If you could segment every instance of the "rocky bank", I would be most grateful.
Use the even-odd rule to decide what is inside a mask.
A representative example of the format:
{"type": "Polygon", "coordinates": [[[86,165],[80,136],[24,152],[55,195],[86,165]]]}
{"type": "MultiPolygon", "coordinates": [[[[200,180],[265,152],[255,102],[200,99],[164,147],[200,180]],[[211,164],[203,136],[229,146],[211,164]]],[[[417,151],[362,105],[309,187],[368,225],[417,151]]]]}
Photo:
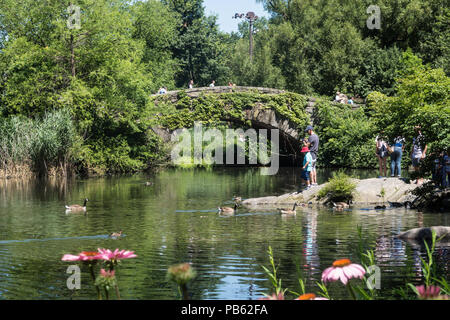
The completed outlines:
{"type": "MultiPolygon", "coordinates": [[[[389,202],[398,202],[403,203],[407,201],[413,202],[417,197],[409,193],[418,187],[417,185],[408,183],[398,178],[383,178],[363,179],[365,180],[352,179],[356,184],[356,188],[353,201],[353,205],[365,205],[369,204],[376,205],[385,204],[389,202]]],[[[278,196],[273,196],[258,198],[246,199],[241,204],[249,208],[266,208],[279,207],[279,205],[293,205],[295,202],[321,205],[325,203],[325,200],[319,200],[317,196],[319,192],[326,184],[324,184],[299,193],[291,193],[278,196]]]]}

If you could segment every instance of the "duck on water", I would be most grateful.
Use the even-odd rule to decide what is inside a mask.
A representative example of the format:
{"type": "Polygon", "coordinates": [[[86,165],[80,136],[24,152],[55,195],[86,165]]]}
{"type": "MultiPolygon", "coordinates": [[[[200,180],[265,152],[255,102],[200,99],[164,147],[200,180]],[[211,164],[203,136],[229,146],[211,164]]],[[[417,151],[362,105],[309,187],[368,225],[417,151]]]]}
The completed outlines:
{"type": "Polygon", "coordinates": [[[66,211],[67,212],[86,212],[87,208],[87,202],[89,201],[86,197],[82,206],[77,204],[69,205],[65,205],[66,211]]]}

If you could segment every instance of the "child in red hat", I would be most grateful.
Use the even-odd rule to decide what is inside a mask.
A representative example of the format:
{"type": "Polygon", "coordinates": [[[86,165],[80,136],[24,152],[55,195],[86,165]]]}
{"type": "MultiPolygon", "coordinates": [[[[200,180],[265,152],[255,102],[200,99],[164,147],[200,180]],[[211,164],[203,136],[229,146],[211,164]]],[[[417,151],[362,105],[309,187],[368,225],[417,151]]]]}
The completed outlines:
{"type": "Polygon", "coordinates": [[[311,188],[310,183],[310,173],[312,169],[312,160],[313,162],[312,156],[308,147],[304,146],[301,151],[301,152],[304,156],[303,161],[302,172],[301,177],[302,183],[306,185],[306,190],[310,189],[311,188]]]}

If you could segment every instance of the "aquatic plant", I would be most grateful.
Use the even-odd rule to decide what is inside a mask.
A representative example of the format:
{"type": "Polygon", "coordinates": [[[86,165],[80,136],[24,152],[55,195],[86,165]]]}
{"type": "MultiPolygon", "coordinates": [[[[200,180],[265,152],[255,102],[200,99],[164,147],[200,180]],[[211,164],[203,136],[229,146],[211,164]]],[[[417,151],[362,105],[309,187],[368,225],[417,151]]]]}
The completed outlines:
{"type": "Polygon", "coordinates": [[[48,175],[52,169],[60,170],[62,174],[66,174],[79,138],[77,135],[75,126],[68,110],[64,109],[47,113],[42,119],[29,119],[19,116],[13,116],[9,118],[4,118],[0,117],[0,168],[9,174],[14,175],[23,167],[28,168],[39,175],[48,175]]]}
{"type": "Polygon", "coordinates": [[[264,266],[262,266],[262,267],[267,275],[268,275],[277,296],[281,294],[285,295],[283,294],[288,290],[282,288],[282,280],[277,277],[277,267],[275,264],[272,247],[270,246],[269,245],[268,251],[269,259],[271,267],[272,270],[270,270],[264,266]]]}

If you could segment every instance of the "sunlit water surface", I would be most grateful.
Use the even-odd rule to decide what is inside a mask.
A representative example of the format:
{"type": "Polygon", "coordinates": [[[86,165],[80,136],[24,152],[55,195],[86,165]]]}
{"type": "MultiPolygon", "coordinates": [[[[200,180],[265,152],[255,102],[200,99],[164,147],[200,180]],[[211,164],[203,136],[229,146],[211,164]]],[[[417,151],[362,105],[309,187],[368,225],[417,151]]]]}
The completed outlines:
{"type": "MultiPolygon", "coordinates": [[[[241,207],[233,218],[218,216],[217,207],[224,205],[233,206],[232,198],[236,195],[246,198],[274,195],[295,191],[300,182],[298,169],[282,168],[277,176],[262,176],[258,169],[231,169],[209,170],[166,170],[150,176],[140,176],[61,181],[36,181],[22,182],[10,180],[0,181],[0,299],[95,299],[96,295],[89,273],[82,267],[81,290],[70,291],[67,287],[67,268],[71,263],[60,261],[63,255],[104,248],[134,250],[138,258],[124,260],[116,270],[122,299],[179,299],[179,294],[174,285],[165,279],[168,266],[189,261],[197,271],[197,278],[188,286],[193,299],[257,299],[272,291],[271,284],[261,266],[269,267],[268,248],[272,247],[283,287],[299,293],[298,277],[302,276],[306,281],[307,291],[318,292],[316,281],[320,281],[321,272],[337,259],[349,258],[358,263],[358,237],[357,226],[361,226],[363,238],[362,247],[375,250],[376,263],[381,269],[381,297],[393,298],[393,288],[404,287],[407,281],[420,281],[420,256],[424,254],[424,249],[394,238],[400,232],[421,226],[450,225],[448,213],[419,213],[415,210],[395,209],[380,211],[370,207],[353,209],[338,214],[326,209],[308,208],[299,209],[296,217],[284,218],[275,210],[250,211],[241,207]],[[84,198],[88,198],[88,214],[66,214],[64,204],[82,204],[84,198]],[[120,239],[110,239],[107,234],[123,230],[125,236],[120,239]],[[143,185],[147,180],[155,183],[150,188],[143,185]]],[[[449,248],[444,246],[438,249],[436,257],[443,274],[448,280],[449,248]]],[[[330,291],[336,298],[347,299],[347,293],[339,284],[331,284],[330,291]]],[[[363,178],[376,176],[377,172],[353,171],[353,175],[363,178]]],[[[330,172],[321,171],[319,176],[321,184],[328,179],[330,172]]]]}

